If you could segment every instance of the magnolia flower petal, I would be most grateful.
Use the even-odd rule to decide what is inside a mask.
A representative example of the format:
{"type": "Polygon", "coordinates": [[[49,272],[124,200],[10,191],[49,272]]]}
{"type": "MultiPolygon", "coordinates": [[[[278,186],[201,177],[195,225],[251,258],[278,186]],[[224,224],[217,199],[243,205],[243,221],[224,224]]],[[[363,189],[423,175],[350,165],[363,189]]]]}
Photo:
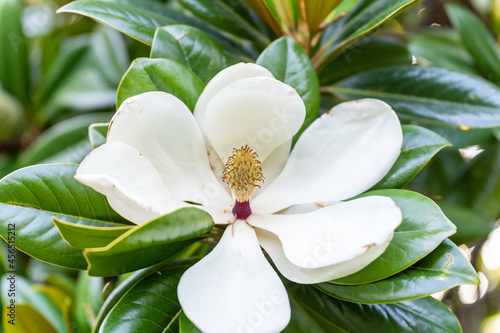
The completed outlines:
{"type": "Polygon", "coordinates": [[[232,207],[228,208],[213,207],[199,206],[194,206],[196,207],[204,210],[210,214],[213,219],[215,224],[220,225],[225,225],[230,224],[234,222],[234,216],[232,213],[232,207]]]}
{"type": "Polygon", "coordinates": [[[315,202],[313,203],[309,203],[294,205],[279,211],[277,214],[284,215],[300,214],[312,212],[330,205],[336,204],[339,202],[315,202]]]}
{"type": "Polygon", "coordinates": [[[260,161],[264,161],[276,148],[292,139],[293,135],[297,133],[305,118],[305,107],[303,101],[294,89],[288,85],[271,78],[258,77],[254,78],[241,79],[225,87],[211,99],[206,108],[206,130],[207,136],[223,162],[232,154],[233,148],[238,148],[247,145],[258,153],[260,161]]]}
{"type": "Polygon", "coordinates": [[[202,133],[206,146],[209,158],[210,165],[217,179],[223,188],[230,194],[229,188],[222,180],[222,173],[224,169],[224,164],[206,136],[205,125],[205,116],[207,104],[217,93],[228,85],[240,79],[255,77],[266,77],[275,78],[268,70],[261,66],[250,63],[239,63],[223,70],[216,75],[206,86],[199,98],[195,107],[194,116],[202,133]]]}
{"type": "Polygon", "coordinates": [[[172,194],[180,200],[196,202],[205,205],[212,205],[221,206],[230,204],[232,200],[228,193],[223,189],[210,168],[204,141],[195,120],[188,108],[178,99],[174,96],[163,92],[149,92],[131,97],[124,101],[111,121],[107,141],[112,142],[121,141],[137,149],[142,155],[148,159],[160,175],[163,182],[172,194]]]}
{"type": "Polygon", "coordinates": [[[275,181],[253,201],[252,208],[260,213],[272,213],[296,204],[326,201],[340,201],[364,192],[378,182],[390,169],[400,154],[403,139],[400,122],[392,109],[384,102],[372,99],[367,99],[339,104],[315,121],[301,136],[294,148],[283,171],[275,181]]]}
{"type": "Polygon", "coordinates": [[[262,215],[252,214],[247,220],[250,225],[266,230],[276,235],[282,243],[285,256],[290,262],[299,267],[309,269],[315,269],[342,263],[358,258],[374,246],[387,246],[387,242],[392,238],[395,229],[402,221],[401,211],[391,198],[379,196],[369,196],[328,206],[310,213],[290,215],[262,215]]]}
{"type": "Polygon", "coordinates": [[[164,185],[158,172],[148,160],[135,149],[121,142],[109,142],[94,150],[82,161],[74,177],[79,181],[106,196],[112,208],[124,217],[137,224],[143,223],[187,205],[173,197],[164,185]]]}
{"type": "Polygon", "coordinates": [[[194,115],[203,134],[205,135],[205,116],[207,105],[214,96],[224,88],[230,84],[241,79],[257,77],[265,77],[274,78],[274,76],[264,67],[251,63],[238,63],[221,71],[209,81],[199,98],[195,107],[194,115]]]}
{"type": "Polygon", "coordinates": [[[230,189],[230,187],[223,181],[223,177],[222,177],[225,166],[215,150],[212,146],[208,141],[208,140],[209,139],[205,140],[208,157],[211,169],[219,183],[221,187],[222,188],[227,192],[229,196],[232,196],[230,189]]]}
{"type": "Polygon", "coordinates": [[[178,286],[178,295],[180,303],[185,314],[201,331],[209,333],[258,332],[279,332],[285,328],[290,319],[291,312],[287,293],[279,277],[266,260],[261,250],[254,230],[243,221],[237,221],[233,226],[229,226],[224,233],[218,245],[205,257],[199,262],[187,270],[182,276],[178,286]]]}
{"type": "Polygon", "coordinates": [[[257,189],[253,196],[254,199],[277,178],[284,168],[288,159],[290,152],[292,142],[289,141],[277,147],[262,163],[262,171],[265,176],[264,182],[260,184],[261,188],[257,189]]]}
{"type": "Polygon", "coordinates": [[[282,244],[277,236],[265,230],[256,228],[256,231],[260,244],[269,255],[280,272],[285,277],[289,280],[297,283],[306,284],[318,283],[340,278],[357,272],[365,267],[381,255],[385,250],[389,244],[391,239],[380,245],[372,246],[365,252],[359,256],[351,260],[341,263],[314,269],[303,268],[295,265],[289,261],[285,255],[282,244]]]}

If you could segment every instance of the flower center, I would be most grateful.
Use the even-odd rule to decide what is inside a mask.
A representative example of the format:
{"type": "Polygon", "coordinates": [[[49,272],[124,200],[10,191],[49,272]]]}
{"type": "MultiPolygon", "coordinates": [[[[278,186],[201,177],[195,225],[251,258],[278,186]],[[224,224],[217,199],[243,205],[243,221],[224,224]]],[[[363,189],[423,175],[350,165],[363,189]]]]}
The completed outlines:
{"type": "Polygon", "coordinates": [[[249,199],[256,189],[261,187],[256,183],[264,181],[264,177],[262,172],[261,163],[257,158],[259,156],[247,145],[238,149],[234,148],[233,153],[228,159],[223,172],[223,181],[229,185],[236,198],[236,202],[233,210],[233,214],[236,218],[244,220],[251,215],[251,211],[249,203],[249,199]]]}

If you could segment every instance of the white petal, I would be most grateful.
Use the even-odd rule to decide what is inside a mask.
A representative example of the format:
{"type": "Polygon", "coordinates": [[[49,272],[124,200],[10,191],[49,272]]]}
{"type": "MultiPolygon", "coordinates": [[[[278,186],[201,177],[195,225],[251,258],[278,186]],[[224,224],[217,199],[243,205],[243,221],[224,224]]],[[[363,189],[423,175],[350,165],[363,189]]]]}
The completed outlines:
{"type": "Polygon", "coordinates": [[[387,240],[385,244],[372,246],[365,252],[359,256],[351,260],[329,266],[312,269],[303,268],[295,265],[288,260],[284,254],[283,247],[277,236],[265,230],[256,228],[256,231],[260,244],[267,252],[282,275],[291,281],[303,284],[309,284],[318,283],[340,278],[357,272],[368,265],[382,254],[389,244],[391,239],[387,240]]]}
{"type": "Polygon", "coordinates": [[[210,142],[224,162],[232,153],[233,148],[238,148],[247,145],[257,152],[261,161],[265,160],[276,148],[292,139],[293,135],[297,133],[305,118],[305,107],[301,98],[292,87],[272,78],[257,77],[239,80],[227,86],[214,96],[208,104],[206,110],[206,132],[210,142]]]}
{"type": "Polygon", "coordinates": [[[286,215],[301,214],[305,213],[309,213],[325,207],[331,205],[339,203],[337,202],[316,202],[312,203],[307,203],[294,205],[280,211],[275,214],[286,215]]]}
{"type": "Polygon", "coordinates": [[[134,148],[120,142],[109,142],[94,150],[82,161],[76,173],[75,178],[82,183],[107,196],[109,202],[112,208],[124,217],[135,223],[140,224],[187,205],[174,198],[172,194],[167,190],[156,170],[150,162],[134,148]]]}
{"type": "Polygon", "coordinates": [[[113,119],[110,125],[107,142],[121,141],[135,148],[150,161],[159,173],[164,184],[174,196],[183,201],[191,201],[207,205],[227,205],[232,201],[229,195],[220,185],[210,168],[203,138],[193,116],[185,105],[178,99],[172,95],[162,92],[147,92],[130,98],[123,102],[113,119]]]}
{"type": "Polygon", "coordinates": [[[275,78],[265,67],[250,63],[239,63],[229,67],[221,71],[213,78],[209,81],[198,100],[195,108],[194,115],[203,134],[205,134],[205,116],[206,108],[209,102],[217,93],[230,84],[241,79],[256,77],[264,77],[275,78]]]}
{"type": "Polygon", "coordinates": [[[204,210],[210,214],[214,220],[214,223],[218,225],[225,225],[230,224],[234,222],[234,216],[232,213],[232,206],[228,208],[213,207],[199,206],[194,206],[196,207],[204,210]]]}
{"type": "Polygon", "coordinates": [[[292,142],[289,141],[277,147],[262,163],[262,171],[265,177],[264,183],[261,183],[261,188],[257,189],[253,196],[254,199],[277,178],[284,168],[288,159],[290,152],[292,142]]]}
{"type": "Polygon", "coordinates": [[[310,213],[290,215],[262,215],[252,214],[247,220],[251,225],[271,232],[277,236],[282,243],[285,256],[291,263],[302,268],[313,269],[339,264],[356,258],[362,255],[373,246],[387,246],[387,241],[391,239],[396,228],[402,221],[401,211],[390,198],[379,196],[370,196],[325,207],[310,213]]]}
{"type": "Polygon", "coordinates": [[[280,176],[258,197],[252,203],[252,209],[261,213],[272,213],[296,204],[326,201],[339,201],[358,195],[376,184],[390,169],[400,154],[402,143],[402,132],[400,123],[394,111],[384,102],[372,99],[367,99],[339,104],[314,122],[301,136],[290,155],[288,162],[280,176]]]}
{"type": "Polygon", "coordinates": [[[178,292],[179,300],[183,310],[189,319],[202,331],[207,333],[260,332],[279,332],[285,328],[290,319],[290,305],[286,291],[279,277],[267,261],[261,250],[254,230],[243,221],[237,221],[234,225],[234,236],[232,226],[228,227],[218,245],[204,258],[185,272],[178,285],[178,292]]]}
{"type": "Polygon", "coordinates": [[[229,196],[232,196],[229,186],[224,182],[222,177],[225,166],[215,150],[212,146],[208,141],[208,139],[205,140],[210,167],[216,178],[219,182],[220,186],[226,191],[229,196]]]}
{"type": "Polygon", "coordinates": [[[272,74],[265,68],[255,64],[249,63],[239,63],[223,70],[216,75],[206,86],[199,98],[195,107],[194,116],[202,133],[206,146],[209,157],[209,160],[212,170],[222,187],[230,193],[229,188],[222,180],[222,173],[224,168],[224,164],[207,138],[205,128],[205,116],[207,104],[218,92],[230,84],[241,79],[255,77],[267,77],[274,78],[272,74]]]}

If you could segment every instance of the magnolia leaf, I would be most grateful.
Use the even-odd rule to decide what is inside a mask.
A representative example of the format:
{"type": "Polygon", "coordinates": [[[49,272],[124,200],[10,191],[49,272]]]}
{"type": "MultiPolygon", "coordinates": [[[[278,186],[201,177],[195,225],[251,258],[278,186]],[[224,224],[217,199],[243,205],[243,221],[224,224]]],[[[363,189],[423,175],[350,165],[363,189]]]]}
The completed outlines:
{"type": "Polygon", "coordinates": [[[461,328],[457,319],[445,305],[431,297],[424,298],[392,304],[367,305],[342,301],[325,294],[310,285],[302,285],[286,282],[286,284],[292,307],[292,318],[290,323],[284,331],[286,333],[300,333],[306,331],[311,331],[324,333],[341,332],[369,332],[373,333],[404,332],[461,333],[461,328]]]}
{"type": "Polygon", "coordinates": [[[332,281],[332,283],[349,285],[369,283],[383,279],[402,271],[424,257],[433,250],[447,237],[456,232],[456,228],[444,215],[437,205],[431,200],[415,192],[400,190],[377,190],[367,192],[360,197],[378,195],[391,197],[401,210],[403,217],[402,223],[396,230],[390,244],[383,254],[370,264],[360,271],[349,276],[332,281]]]}
{"type": "Polygon", "coordinates": [[[181,100],[190,110],[194,110],[195,105],[204,87],[204,85],[200,78],[194,74],[191,70],[175,61],[167,59],[136,58],[132,63],[122,80],[117,92],[117,108],[128,98],[145,92],[154,91],[163,91],[172,94],[181,100]]]}
{"type": "Polygon", "coordinates": [[[320,41],[320,47],[313,58],[313,63],[315,63],[317,68],[324,65],[332,58],[343,51],[349,45],[370,32],[409,6],[417,2],[417,0],[360,0],[349,12],[335,23],[326,28],[320,41]]]}
{"type": "Polygon", "coordinates": [[[381,181],[373,187],[374,189],[391,188],[400,188],[407,184],[428,162],[433,156],[446,146],[450,146],[449,142],[435,133],[427,129],[413,125],[403,125],[403,141],[402,150],[397,160],[391,169],[381,181]]]}
{"type": "Polygon", "coordinates": [[[96,226],[81,225],[65,222],[53,216],[53,221],[65,241],[72,247],[79,250],[83,250],[87,248],[104,247],[123,234],[132,228],[132,226],[119,226],[110,223],[105,226],[96,227],[96,226]]]}
{"type": "Polygon", "coordinates": [[[404,44],[395,40],[386,38],[380,38],[366,41],[362,39],[352,44],[334,58],[319,71],[318,74],[321,86],[328,85],[345,78],[358,73],[375,68],[397,64],[404,65],[409,65],[412,61],[411,55],[404,44]]]}
{"type": "Polygon", "coordinates": [[[77,269],[85,269],[87,265],[81,252],[69,246],[61,237],[56,227],[52,221],[53,216],[70,223],[92,226],[105,226],[109,224],[126,225],[130,223],[112,210],[107,201],[106,197],[74,180],[77,165],[54,164],[56,165],[40,165],[20,169],[0,180],[0,222],[7,227],[0,229],[0,235],[4,240],[8,240],[10,230],[15,232],[16,247],[20,250],[37,259],[56,265],[77,269]]]}
{"type": "Polygon", "coordinates": [[[315,285],[321,291],[333,297],[347,301],[366,304],[392,303],[424,297],[440,291],[449,289],[461,284],[479,284],[479,278],[469,262],[454,243],[446,239],[441,245],[427,256],[407,269],[395,275],[380,281],[366,284],[351,286],[345,286],[328,283],[323,283],[315,285]]]}
{"type": "Polygon", "coordinates": [[[390,66],[360,73],[339,82],[334,86],[330,87],[330,92],[343,99],[378,98],[392,106],[401,118],[409,120],[414,120],[424,123],[457,127],[464,129],[475,128],[488,128],[500,126],[500,114],[497,110],[500,106],[500,88],[480,78],[440,68],[413,66],[390,66]]]}
{"type": "Polygon", "coordinates": [[[100,309],[96,319],[95,320],[92,332],[94,333],[100,331],[100,328],[104,320],[113,307],[117,304],[120,300],[128,291],[131,288],[139,281],[145,277],[158,270],[163,263],[151,266],[137,271],[131,274],[115,288],[105,300],[100,309]]]}
{"type": "Polygon", "coordinates": [[[111,310],[100,327],[100,331],[109,333],[134,332],[162,333],[165,332],[179,332],[179,317],[182,311],[177,296],[177,286],[181,276],[194,262],[189,261],[176,264],[153,272],[149,275],[136,282],[120,299],[111,310]]]}
{"type": "Polygon", "coordinates": [[[288,84],[294,88],[301,97],[306,107],[306,117],[302,126],[294,139],[296,141],[300,135],[318,116],[320,99],[319,84],[316,72],[310,61],[309,57],[305,51],[294,41],[290,38],[284,37],[275,41],[264,50],[257,60],[257,64],[266,68],[273,74],[275,78],[288,84]]]}
{"type": "Polygon", "coordinates": [[[229,66],[229,60],[220,47],[206,34],[200,30],[189,26],[181,25],[173,25],[164,27],[157,28],[153,41],[151,52],[151,58],[166,58],[176,61],[192,70],[206,84],[220,71],[229,66]]]}
{"type": "Polygon", "coordinates": [[[246,39],[257,41],[264,44],[268,44],[270,40],[264,35],[249,22],[241,16],[233,9],[231,5],[225,3],[219,0],[178,0],[181,4],[195,15],[221,30],[225,31],[236,36],[246,39]]]}
{"type": "Polygon", "coordinates": [[[87,0],[82,0],[78,1],[74,1],[64,6],[57,11],[59,13],[73,13],[87,16],[110,26],[122,32],[131,37],[148,45],[151,45],[156,28],[162,26],[179,23],[176,20],[143,8],[141,8],[123,3],[116,3],[107,1],[87,0]]]}
{"type": "Polygon", "coordinates": [[[85,257],[89,264],[88,273],[93,276],[112,276],[126,273],[159,263],[174,255],[191,243],[197,241],[199,237],[212,229],[214,225],[212,217],[206,212],[197,208],[182,208],[172,213],[165,215],[129,230],[104,247],[87,249],[84,253],[85,257]]]}

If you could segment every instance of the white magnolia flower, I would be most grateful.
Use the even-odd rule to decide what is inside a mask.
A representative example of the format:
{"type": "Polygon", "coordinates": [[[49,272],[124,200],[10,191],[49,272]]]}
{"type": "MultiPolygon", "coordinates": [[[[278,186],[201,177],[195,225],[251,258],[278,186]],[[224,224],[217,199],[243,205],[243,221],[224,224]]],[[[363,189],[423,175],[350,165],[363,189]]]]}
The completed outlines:
{"type": "Polygon", "coordinates": [[[290,154],[291,141],[305,119],[305,108],[302,100],[293,88],[275,79],[268,70],[253,64],[238,64],[222,71],[209,82],[196,105],[194,116],[178,98],[164,92],[150,92],[129,98],[121,106],[111,122],[106,143],[89,154],[81,164],[75,177],[81,182],[106,195],[112,207],[125,218],[140,224],[195,202],[211,214],[218,225],[230,225],[213,251],[184,273],[178,287],[178,296],[184,312],[196,326],[205,332],[278,332],[285,328],[290,318],[290,305],[286,291],[278,275],[266,259],[261,249],[265,250],[281,273],[291,281],[310,284],[342,277],[357,272],[383,253],[402,219],[400,210],[389,197],[373,196],[342,202],[369,189],[387,173],[399,155],[402,143],[402,131],[397,116],[388,105],[378,100],[368,99],[340,104],[318,119],[303,133],[290,154]]]}

